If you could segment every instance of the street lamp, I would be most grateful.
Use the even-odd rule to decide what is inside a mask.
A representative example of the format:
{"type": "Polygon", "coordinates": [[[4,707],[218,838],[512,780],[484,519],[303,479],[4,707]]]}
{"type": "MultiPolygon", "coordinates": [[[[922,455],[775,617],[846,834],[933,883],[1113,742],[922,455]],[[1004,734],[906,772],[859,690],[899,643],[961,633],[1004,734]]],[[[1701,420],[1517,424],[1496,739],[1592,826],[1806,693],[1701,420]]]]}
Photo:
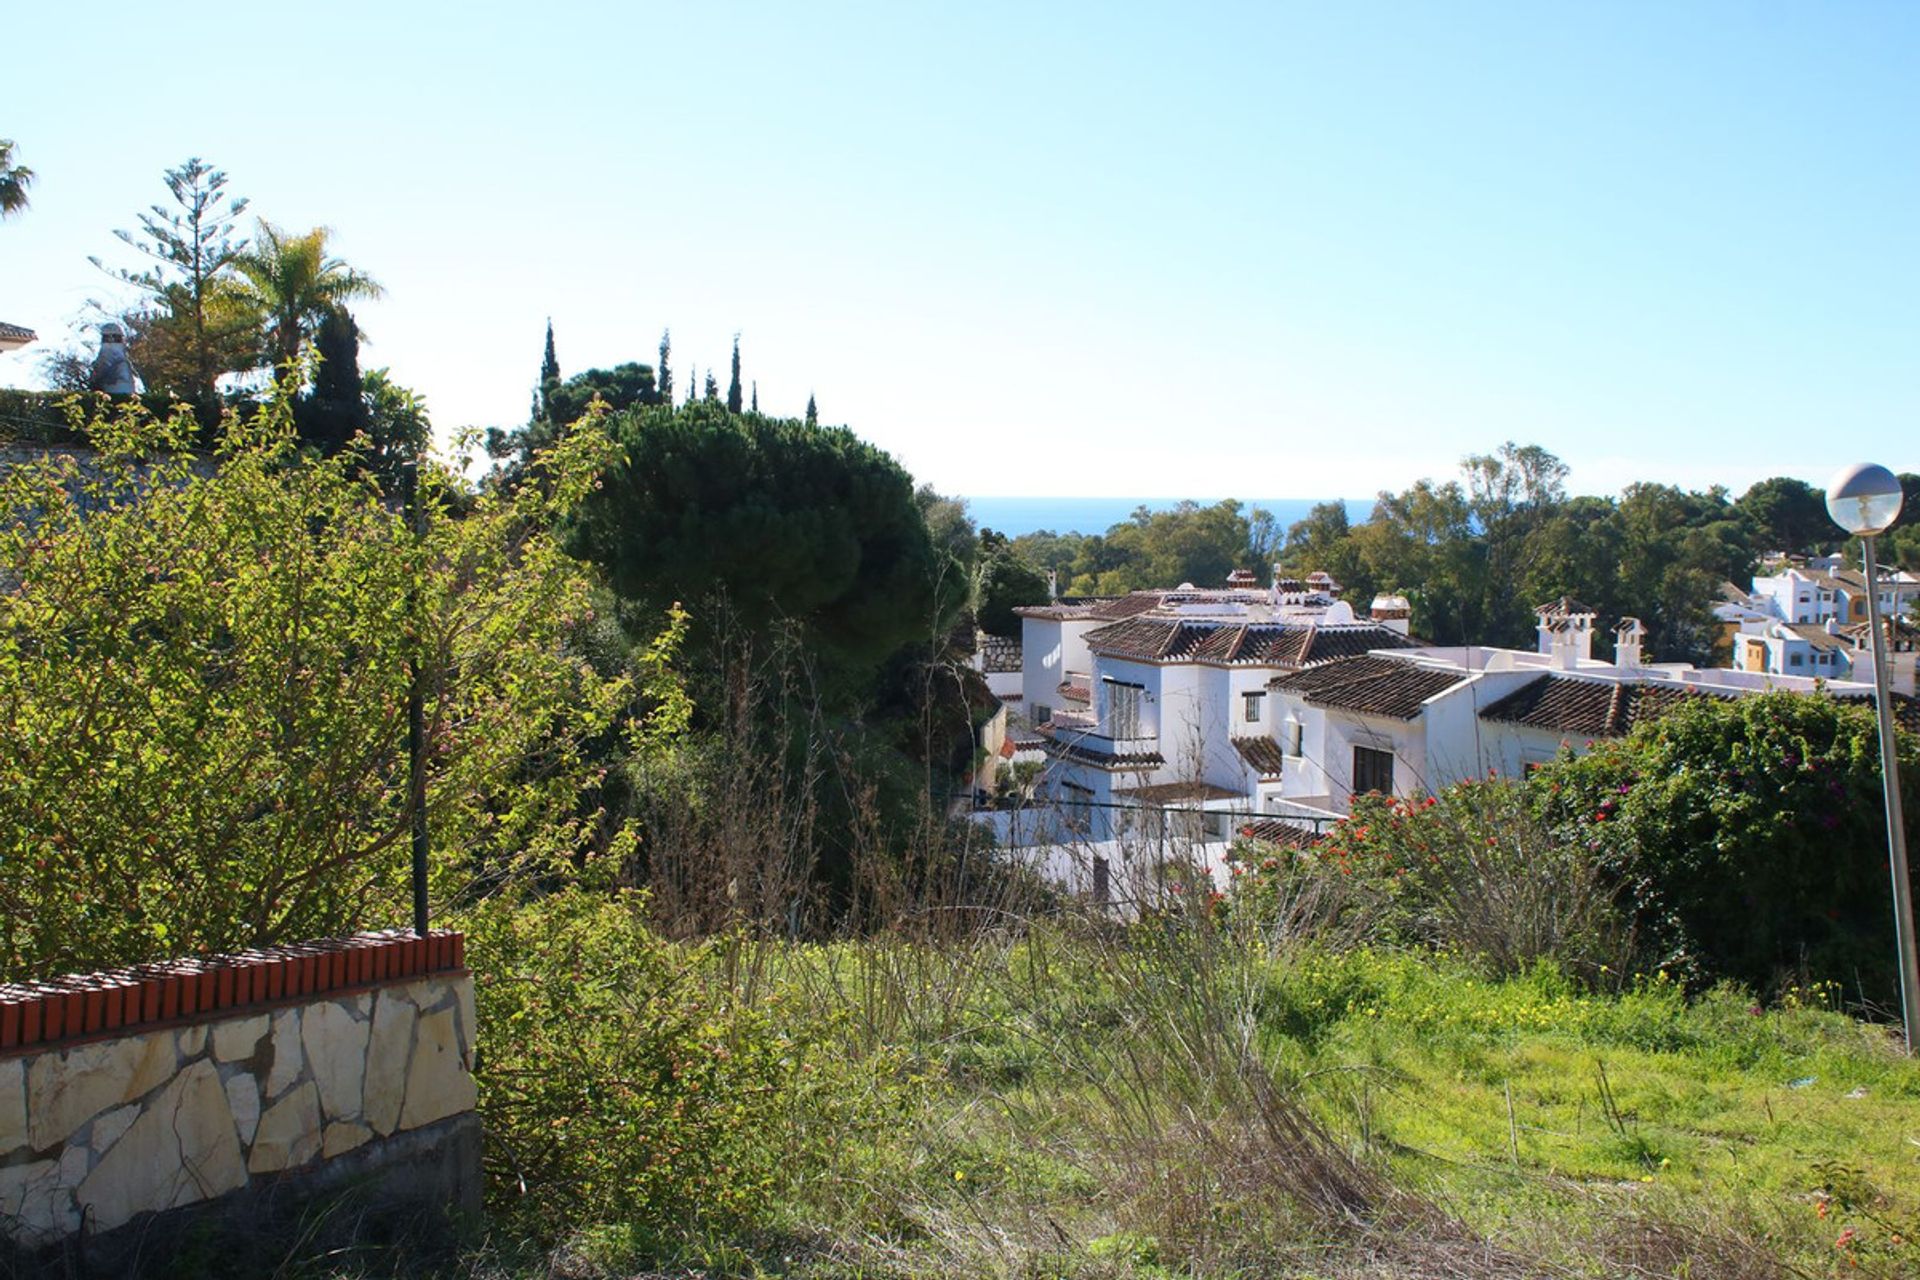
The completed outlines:
{"type": "Polygon", "coordinates": [[[1827,490],[1827,505],[1831,518],[1846,532],[1860,537],[1863,544],[1870,633],[1894,901],[1896,935],[1905,1041],[1910,1054],[1920,1043],[1920,964],[1916,963],[1914,916],[1899,785],[1897,758],[1880,609],[1874,539],[1890,527],[1900,513],[1903,497],[1900,481],[1885,467],[1874,464],[1855,464],[1836,473],[1827,490]]]}

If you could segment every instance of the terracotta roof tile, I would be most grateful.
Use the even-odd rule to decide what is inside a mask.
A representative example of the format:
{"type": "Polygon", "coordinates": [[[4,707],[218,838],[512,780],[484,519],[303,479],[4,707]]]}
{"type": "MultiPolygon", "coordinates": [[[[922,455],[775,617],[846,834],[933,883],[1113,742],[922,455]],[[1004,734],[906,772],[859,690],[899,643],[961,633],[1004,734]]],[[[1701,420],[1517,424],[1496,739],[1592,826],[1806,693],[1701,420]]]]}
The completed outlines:
{"type": "Polygon", "coordinates": [[[1090,650],[1104,656],[1150,660],[1299,667],[1363,654],[1374,649],[1414,648],[1415,642],[1391,628],[1367,624],[1328,626],[1312,623],[1229,623],[1136,617],[1093,630],[1085,637],[1090,650]]]}
{"type": "Polygon", "coordinates": [[[1085,736],[1086,730],[1070,730],[1063,733],[1050,727],[1041,727],[1040,732],[1045,736],[1048,752],[1064,759],[1100,767],[1132,771],[1158,767],[1165,764],[1164,758],[1157,752],[1143,752],[1115,754],[1090,749],[1080,743],[1079,739],[1085,736]]]}
{"type": "Polygon", "coordinates": [[[1279,777],[1284,770],[1284,756],[1277,742],[1269,737],[1232,737],[1231,741],[1234,748],[1244,761],[1263,778],[1279,777]]]}
{"type": "Polygon", "coordinates": [[[1309,704],[1409,720],[1416,718],[1427,699],[1468,679],[1465,671],[1421,666],[1411,662],[1367,655],[1326,663],[1269,682],[1274,689],[1300,696],[1309,704]]]}
{"type": "Polygon", "coordinates": [[[1309,848],[1319,843],[1324,837],[1323,833],[1298,826],[1279,818],[1259,818],[1244,824],[1237,829],[1240,836],[1278,847],[1302,849],[1309,848]]]}
{"type": "Polygon", "coordinates": [[[1629,682],[1592,680],[1549,673],[1482,709],[1481,718],[1592,738],[1625,736],[1637,723],[1652,719],[1693,698],[1721,695],[1695,688],[1629,682]]]}
{"type": "Polygon", "coordinates": [[[1116,788],[1113,794],[1130,798],[1146,804],[1160,804],[1244,798],[1242,792],[1201,782],[1190,781],[1148,785],[1131,788],[1116,788]]]}

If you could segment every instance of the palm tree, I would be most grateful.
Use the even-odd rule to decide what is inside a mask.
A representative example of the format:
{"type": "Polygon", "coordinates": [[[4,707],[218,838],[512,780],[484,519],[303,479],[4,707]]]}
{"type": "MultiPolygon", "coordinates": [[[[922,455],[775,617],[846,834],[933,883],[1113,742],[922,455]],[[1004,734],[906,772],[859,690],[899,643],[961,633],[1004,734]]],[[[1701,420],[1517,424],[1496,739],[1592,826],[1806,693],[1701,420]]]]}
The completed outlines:
{"type": "Polygon", "coordinates": [[[29,203],[27,191],[34,178],[34,173],[29,167],[13,164],[14,141],[0,138],[0,218],[25,210],[29,203]]]}
{"type": "Polygon", "coordinates": [[[263,315],[267,346],[276,365],[296,359],[308,337],[329,312],[342,309],[350,300],[379,298],[385,292],[377,283],[326,252],[330,229],[319,226],[302,235],[292,235],[262,219],[251,248],[234,261],[243,281],[242,289],[263,315]]]}

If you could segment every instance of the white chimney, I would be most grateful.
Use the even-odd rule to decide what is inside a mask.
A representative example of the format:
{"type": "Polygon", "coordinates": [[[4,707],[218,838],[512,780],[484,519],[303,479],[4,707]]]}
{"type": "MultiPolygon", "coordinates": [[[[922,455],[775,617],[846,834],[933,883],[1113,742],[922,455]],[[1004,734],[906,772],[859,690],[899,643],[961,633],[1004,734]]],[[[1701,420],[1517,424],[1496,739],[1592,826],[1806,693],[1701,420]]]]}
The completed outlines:
{"type": "Polygon", "coordinates": [[[1615,629],[1615,664],[1620,667],[1633,668],[1643,665],[1642,645],[1645,632],[1644,626],[1638,618],[1627,616],[1621,618],[1615,629]]]}
{"type": "Polygon", "coordinates": [[[1591,659],[1592,625],[1596,615],[1592,610],[1566,595],[1556,600],[1536,607],[1538,622],[1539,652],[1551,657],[1554,668],[1569,670],[1576,668],[1580,662],[1591,659]]]}

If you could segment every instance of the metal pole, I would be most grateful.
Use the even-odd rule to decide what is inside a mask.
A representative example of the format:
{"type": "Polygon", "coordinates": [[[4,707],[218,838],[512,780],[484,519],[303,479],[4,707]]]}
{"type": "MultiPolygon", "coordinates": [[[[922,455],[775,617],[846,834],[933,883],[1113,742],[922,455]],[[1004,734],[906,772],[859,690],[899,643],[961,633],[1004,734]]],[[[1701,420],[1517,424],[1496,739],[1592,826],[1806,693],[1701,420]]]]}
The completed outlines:
{"type": "Polygon", "coordinates": [[[1913,904],[1898,772],[1897,747],[1890,699],[1888,670],[1879,604],[1874,537],[1863,536],[1868,607],[1894,903],[1896,944],[1899,964],[1904,1036],[1910,1055],[1920,1043],[1920,964],[1917,960],[1913,904]]]}
{"type": "MultiPolygon", "coordinates": [[[[422,938],[429,932],[428,885],[429,832],[427,819],[423,665],[420,654],[421,637],[418,622],[418,583],[410,578],[408,590],[409,672],[408,709],[408,753],[414,933],[422,938]]],[[[406,464],[408,519],[417,552],[424,530],[424,508],[419,494],[418,457],[413,457],[406,464]]]]}

